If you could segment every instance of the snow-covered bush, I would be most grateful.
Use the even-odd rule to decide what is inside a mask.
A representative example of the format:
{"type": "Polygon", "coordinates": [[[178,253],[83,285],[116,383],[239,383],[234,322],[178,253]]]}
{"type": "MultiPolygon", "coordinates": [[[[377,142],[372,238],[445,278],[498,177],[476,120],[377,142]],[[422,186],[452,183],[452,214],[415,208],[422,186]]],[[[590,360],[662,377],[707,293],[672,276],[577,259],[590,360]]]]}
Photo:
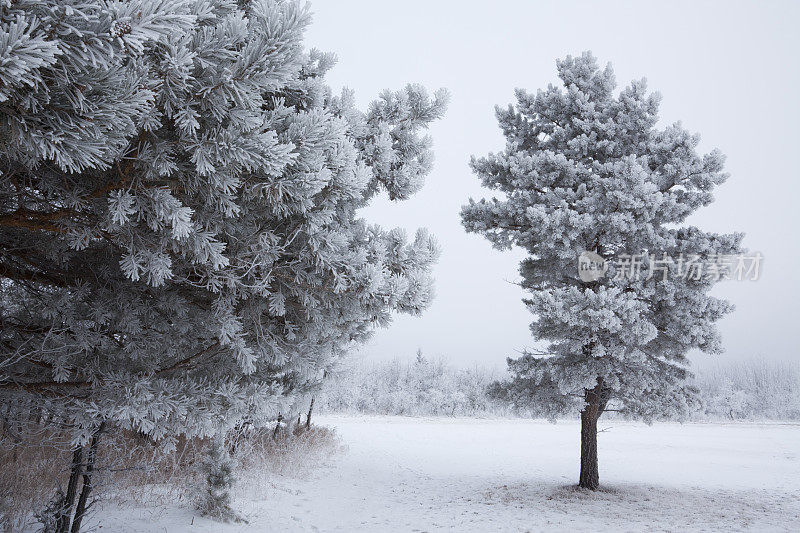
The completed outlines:
{"type": "Polygon", "coordinates": [[[702,402],[702,411],[697,414],[708,419],[755,420],[800,420],[800,362],[772,362],[759,359],[751,359],[745,361],[711,366],[697,372],[694,382],[699,389],[702,402]]]}
{"type": "Polygon", "coordinates": [[[355,361],[325,383],[319,397],[319,404],[322,412],[362,413],[388,415],[427,416],[485,416],[489,414],[501,414],[508,411],[507,407],[491,401],[485,393],[490,383],[497,378],[494,372],[477,367],[469,369],[458,369],[441,359],[429,360],[418,357],[414,362],[404,362],[398,359],[379,363],[355,361]]]}

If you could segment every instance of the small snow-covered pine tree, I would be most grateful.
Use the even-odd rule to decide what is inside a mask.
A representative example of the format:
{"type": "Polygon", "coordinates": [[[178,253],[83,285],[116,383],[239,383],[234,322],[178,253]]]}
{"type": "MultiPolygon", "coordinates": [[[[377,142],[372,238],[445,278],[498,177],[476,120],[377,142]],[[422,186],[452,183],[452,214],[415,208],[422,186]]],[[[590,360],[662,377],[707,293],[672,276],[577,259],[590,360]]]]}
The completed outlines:
{"type": "Polygon", "coordinates": [[[697,153],[698,138],[676,124],[657,129],[659,94],[647,94],[645,80],[635,81],[617,95],[611,65],[601,70],[590,53],[556,63],[563,87],[551,86],[534,94],[517,90],[517,105],[496,111],[506,142],[505,151],[470,161],[485,186],[504,195],[499,199],[471,201],[461,211],[466,230],[484,235],[498,249],[520,246],[530,254],[520,265],[521,285],[531,294],[525,303],[536,318],[530,329],[536,338],[551,343],[544,354],[526,354],[508,363],[513,379],[496,385],[493,393],[519,405],[537,404],[554,416],[580,409],[582,421],[580,486],[596,490],[599,480],[597,461],[597,420],[610,403],[624,413],[648,419],[685,413],[695,402],[695,390],[686,384],[686,354],[692,348],[719,353],[721,344],[714,323],[733,308],[726,302],[707,294],[717,278],[710,274],[681,276],[679,258],[696,255],[699,261],[714,261],[718,254],[740,253],[741,234],[717,235],[683,224],[689,214],[711,202],[713,189],[724,181],[723,156],[718,150],[702,156],[697,153]],[[585,251],[596,252],[610,269],[597,281],[582,281],[577,266],[578,255],[585,251]],[[619,275],[622,258],[644,254],[640,275],[619,275]],[[655,270],[663,254],[676,260],[655,270]]]}
{"type": "Polygon", "coordinates": [[[236,521],[241,520],[231,507],[231,496],[230,492],[235,482],[235,462],[226,449],[222,436],[217,436],[209,448],[208,456],[203,466],[205,486],[198,508],[203,515],[226,521],[236,521]]]}

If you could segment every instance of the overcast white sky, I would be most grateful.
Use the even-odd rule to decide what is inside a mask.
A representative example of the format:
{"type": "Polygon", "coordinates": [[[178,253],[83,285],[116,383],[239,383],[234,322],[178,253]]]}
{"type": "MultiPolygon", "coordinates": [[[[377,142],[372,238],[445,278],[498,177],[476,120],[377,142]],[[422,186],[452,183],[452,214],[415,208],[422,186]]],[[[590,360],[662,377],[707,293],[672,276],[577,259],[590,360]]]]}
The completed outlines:
{"type": "MultiPolygon", "coordinates": [[[[714,291],[735,303],[738,309],[720,323],[729,360],[758,356],[774,359],[798,359],[800,275],[800,217],[798,213],[800,124],[800,30],[800,2],[700,2],[446,1],[313,0],[314,21],[307,34],[307,46],[337,53],[339,62],[327,78],[333,88],[351,87],[363,109],[384,88],[399,88],[412,81],[430,88],[448,87],[452,98],[446,117],[432,128],[437,163],[424,188],[414,199],[396,204],[382,198],[363,213],[371,221],[410,230],[424,225],[437,236],[443,251],[436,273],[438,299],[421,318],[398,317],[389,330],[380,331],[363,351],[370,358],[412,357],[419,346],[428,356],[444,356],[457,365],[504,365],[505,358],[533,343],[527,327],[532,318],[520,300],[525,292],[506,280],[516,280],[521,251],[498,253],[481,237],[463,232],[458,209],[468,198],[486,195],[467,165],[471,154],[481,155],[504,148],[492,109],[512,102],[515,86],[534,91],[556,81],[555,59],[591,49],[601,63],[612,62],[620,85],[645,76],[650,88],[662,92],[662,123],[681,120],[688,129],[701,134],[703,151],[718,147],[727,155],[728,182],[717,191],[716,202],[689,221],[705,229],[722,232],[745,231],[747,248],[764,253],[763,274],[758,282],[724,282],[714,291]]],[[[698,356],[698,364],[717,356],[698,356]]]]}

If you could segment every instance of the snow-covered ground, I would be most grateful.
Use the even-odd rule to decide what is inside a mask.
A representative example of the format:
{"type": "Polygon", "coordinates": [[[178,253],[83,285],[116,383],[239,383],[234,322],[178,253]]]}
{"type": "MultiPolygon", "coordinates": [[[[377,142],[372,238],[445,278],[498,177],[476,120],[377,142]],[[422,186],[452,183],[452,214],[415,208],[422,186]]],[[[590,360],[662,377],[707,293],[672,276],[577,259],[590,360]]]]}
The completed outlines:
{"type": "Polygon", "coordinates": [[[222,533],[278,531],[556,531],[560,530],[617,531],[800,531],[800,424],[657,424],[652,426],[601,419],[600,460],[602,490],[595,493],[576,490],[579,425],[568,421],[554,425],[540,421],[510,420],[320,417],[317,423],[336,427],[346,449],[303,478],[274,476],[262,483],[244,480],[235,506],[248,519],[249,524],[221,524],[198,517],[187,508],[114,508],[110,504],[96,515],[92,523],[112,532],[222,533]]]}

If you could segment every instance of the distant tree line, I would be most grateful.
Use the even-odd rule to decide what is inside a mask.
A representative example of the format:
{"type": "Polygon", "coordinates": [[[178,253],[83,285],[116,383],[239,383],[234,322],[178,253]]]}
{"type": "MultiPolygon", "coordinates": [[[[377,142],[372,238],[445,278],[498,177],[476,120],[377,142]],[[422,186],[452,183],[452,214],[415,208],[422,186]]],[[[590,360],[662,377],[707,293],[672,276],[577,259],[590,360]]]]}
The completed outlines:
{"type": "MultiPolygon", "coordinates": [[[[352,361],[345,371],[335,374],[325,384],[317,399],[320,412],[397,416],[461,416],[494,417],[517,416],[546,418],[546,411],[528,404],[516,406],[493,398],[490,392],[494,383],[502,376],[500,372],[484,366],[460,368],[440,358],[431,359],[419,358],[409,361],[395,359],[382,362],[360,360],[352,361]]],[[[736,363],[720,364],[699,369],[690,382],[698,388],[700,401],[696,410],[689,414],[690,421],[719,421],[800,420],[800,363],[767,361],[751,359],[736,363]]],[[[625,418],[618,413],[608,412],[609,418],[625,418]]]]}

